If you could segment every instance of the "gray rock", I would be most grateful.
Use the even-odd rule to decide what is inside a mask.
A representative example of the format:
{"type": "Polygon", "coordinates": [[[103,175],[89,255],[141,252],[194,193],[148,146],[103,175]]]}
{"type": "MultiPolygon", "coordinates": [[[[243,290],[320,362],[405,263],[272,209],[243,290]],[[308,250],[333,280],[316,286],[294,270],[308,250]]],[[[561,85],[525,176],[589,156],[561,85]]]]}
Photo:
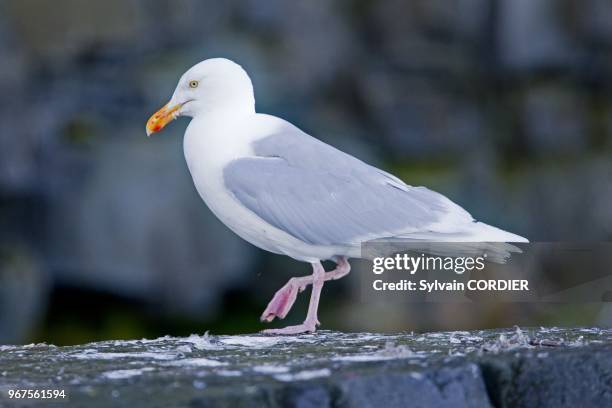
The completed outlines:
{"type": "Polygon", "coordinates": [[[536,86],[528,89],[525,96],[522,108],[521,116],[525,134],[530,148],[538,154],[552,155],[562,153],[575,153],[584,150],[588,145],[588,139],[583,136],[587,133],[587,125],[585,108],[586,104],[585,98],[580,95],[579,91],[569,88],[545,86],[536,86]]]}
{"type": "Polygon", "coordinates": [[[612,164],[606,157],[586,163],[577,163],[571,168],[565,168],[563,163],[550,162],[529,171],[530,183],[522,184],[516,193],[519,198],[519,206],[513,206],[508,215],[520,222],[521,214],[530,214],[533,231],[539,231],[529,237],[533,240],[587,240],[591,237],[599,237],[604,241],[612,229],[612,217],[607,204],[612,196],[612,187],[608,181],[612,175],[612,164]],[[563,224],[557,221],[562,218],[568,222],[563,224]],[[554,196],[556,200],[547,200],[547,197],[554,196]],[[588,210],[584,207],[587,202],[588,210]]]}
{"type": "Polygon", "coordinates": [[[577,8],[579,20],[583,33],[591,39],[608,45],[612,45],[612,3],[606,0],[588,0],[580,2],[577,8]]]}
{"type": "Polygon", "coordinates": [[[370,51],[377,54],[382,51],[391,62],[403,68],[416,69],[420,72],[434,72],[439,70],[451,74],[468,74],[481,62],[470,57],[470,52],[486,38],[487,21],[490,5],[482,0],[436,1],[429,0],[406,2],[399,0],[372,3],[368,16],[369,25],[375,27],[378,41],[374,41],[375,47],[370,51]]]}
{"type": "MultiPolygon", "coordinates": [[[[71,163],[75,169],[81,169],[80,176],[72,179],[69,185],[55,186],[49,204],[49,223],[46,229],[45,252],[49,265],[58,281],[90,287],[103,288],[112,292],[144,299],[152,299],[169,309],[209,316],[214,314],[216,303],[224,288],[249,274],[253,248],[232,233],[211,214],[194,189],[184,161],[180,139],[170,131],[162,137],[153,139],[140,136],[122,141],[115,139],[82,151],[74,151],[71,163]]],[[[140,130],[118,130],[120,134],[139,134],[140,130]]]]}
{"type": "Polygon", "coordinates": [[[94,44],[127,42],[142,35],[144,21],[136,2],[125,3],[119,0],[110,0],[103,5],[88,4],[71,0],[58,0],[55,4],[43,3],[30,0],[24,1],[8,1],[5,8],[12,19],[11,23],[27,52],[42,57],[56,64],[64,64],[65,60],[75,56],[83,49],[94,44]]]}
{"type": "Polygon", "coordinates": [[[392,146],[391,153],[404,160],[427,157],[437,158],[450,156],[455,158],[468,150],[479,153],[485,144],[486,126],[484,117],[475,104],[428,80],[414,76],[381,74],[372,71],[363,81],[364,94],[368,95],[367,101],[381,130],[380,134],[370,135],[378,144],[382,138],[387,146],[392,146]]]}
{"type": "Polygon", "coordinates": [[[530,70],[546,68],[566,68],[574,66],[578,61],[580,50],[563,18],[563,10],[567,3],[553,0],[501,0],[499,4],[498,16],[499,20],[498,28],[500,60],[504,67],[511,69],[524,70],[530,70]]]}
{"type": "Polygon", "coordinates": [[[0,403],[15,403],[7,399],[8,389],[64,389],[69,401],[47,401],[47,406],[128,407],[133,406],[164,407],[252,406],[341,407],[389,407],[536,406],[543,407],[574,406],[609,406],[612,402],[612,330],[592,328],[561,329],[557,328],[516,329],[400,334],[344,333],[324,331],[315,334],[283,337],[265,335],[165,337],[152,340],[110,341],[66,347],[38,344],[23,346],[0,346],[0,403]]]}
{"type": "Polygon", "coordinates": [[[41,267],[38,258],[26,249],[14,244],[9,246],[0,245],[0,343],[18,342],[31,335],[37,325],[43,318],[49,293],[49,277],[41,267]]]}

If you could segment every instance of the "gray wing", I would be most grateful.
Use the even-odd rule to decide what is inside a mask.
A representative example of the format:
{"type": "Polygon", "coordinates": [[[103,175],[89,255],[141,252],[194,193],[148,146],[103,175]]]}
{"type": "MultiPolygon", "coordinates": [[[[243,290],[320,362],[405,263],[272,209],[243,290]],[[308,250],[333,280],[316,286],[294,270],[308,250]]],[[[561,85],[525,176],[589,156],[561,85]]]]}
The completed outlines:
{"type": "Polygon", "coordinates": [[[320,245],[355,245],[366,239],[390,237],[414,231],[419,231],[453,211],[471,221],[469,214],[443,196],[423,187],[411,187],[388,173],[371,166],[316,139],[288,124],[286,130],[257,141],[254,145],[255,157],[243,158],[232,161],[224,168],[224,181],[226,186],[241,203],[270,224],[309,244],[320,245]]]}

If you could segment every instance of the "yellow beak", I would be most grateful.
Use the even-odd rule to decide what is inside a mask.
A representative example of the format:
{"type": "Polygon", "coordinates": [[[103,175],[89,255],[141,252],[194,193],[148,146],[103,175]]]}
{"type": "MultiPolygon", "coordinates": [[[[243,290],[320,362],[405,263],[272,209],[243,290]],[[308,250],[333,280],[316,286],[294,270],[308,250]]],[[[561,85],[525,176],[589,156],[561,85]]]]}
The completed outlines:
{"type": "Polygon", "coordinates": [[[161,130],[169,123],[173,120],[176,119],[178,110],[181,108],[182,104],[177,104],[173,106],[169,106],[170,104],[168,103],[151,116],[147,122],[146,127],[146,132],[148,136],[161,130]]]}

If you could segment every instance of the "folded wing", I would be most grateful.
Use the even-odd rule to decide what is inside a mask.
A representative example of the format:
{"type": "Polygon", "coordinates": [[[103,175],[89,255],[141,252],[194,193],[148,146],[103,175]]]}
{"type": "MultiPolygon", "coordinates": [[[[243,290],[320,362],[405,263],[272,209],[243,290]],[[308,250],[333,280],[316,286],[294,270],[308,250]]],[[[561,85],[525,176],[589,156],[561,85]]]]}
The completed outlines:
{"type": "Polygon", "coordinates": [[[226,186],[241,203],[268,223],[307,243],[315,245],[357,245],[366,240],[400,236],[408,238],[414,235],[415,239],[442,239],[459,235],[476,224],[467,212],[442,195],[422,187],[412,187],[386,172],[369,165],[310,136],[288,123],[284,129],[256,142],[253,147],[255,156],[231,161],[224,169],[224,181],[226,186]]]}

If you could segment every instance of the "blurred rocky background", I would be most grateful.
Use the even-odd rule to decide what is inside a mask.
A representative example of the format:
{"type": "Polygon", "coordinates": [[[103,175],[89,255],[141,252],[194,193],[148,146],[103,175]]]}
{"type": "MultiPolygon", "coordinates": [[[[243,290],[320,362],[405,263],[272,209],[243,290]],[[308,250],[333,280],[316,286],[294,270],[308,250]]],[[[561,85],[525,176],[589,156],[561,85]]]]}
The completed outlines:
{"type": "MultiPolygon", "coordinates": [[[[258,110],[284,117],[323,140],[394,172],[412,185],[427,185],[467,208],[476,218],[539,241],[604,241],[612,239],[612,3],[608,0],[354,0],[303,2],[270,1],[132,0],[83,1],[78,0],[3,0],[0,7],[0,342],[44,341],[63,345],[108,338],[134,338],[197,332],[233,333],[259,330],[258,316],[275,291],[291,276],[311,273],[307,265],[264,253],[239,240],[209,213],[196,194],[182,156],[182,135],[188,120],[180,120],[149,140],[143,131],[146,118],[169,99],[180,74],[200,60],[221,55],[236,60],[253,76],[258,110]]],[[[611,324],[612,312],[600,305],[416,305],[404,308],[359,303],[356,276],[345,279],[325,286],[320,319],[327,328],[350,330],[450,329],[543,324],[611,324]]],[[[288,322],[303,320],[308,296],[302,296],[288,322]]],[[[366,273],[356,261],[355,273],[366,273]]]]}

